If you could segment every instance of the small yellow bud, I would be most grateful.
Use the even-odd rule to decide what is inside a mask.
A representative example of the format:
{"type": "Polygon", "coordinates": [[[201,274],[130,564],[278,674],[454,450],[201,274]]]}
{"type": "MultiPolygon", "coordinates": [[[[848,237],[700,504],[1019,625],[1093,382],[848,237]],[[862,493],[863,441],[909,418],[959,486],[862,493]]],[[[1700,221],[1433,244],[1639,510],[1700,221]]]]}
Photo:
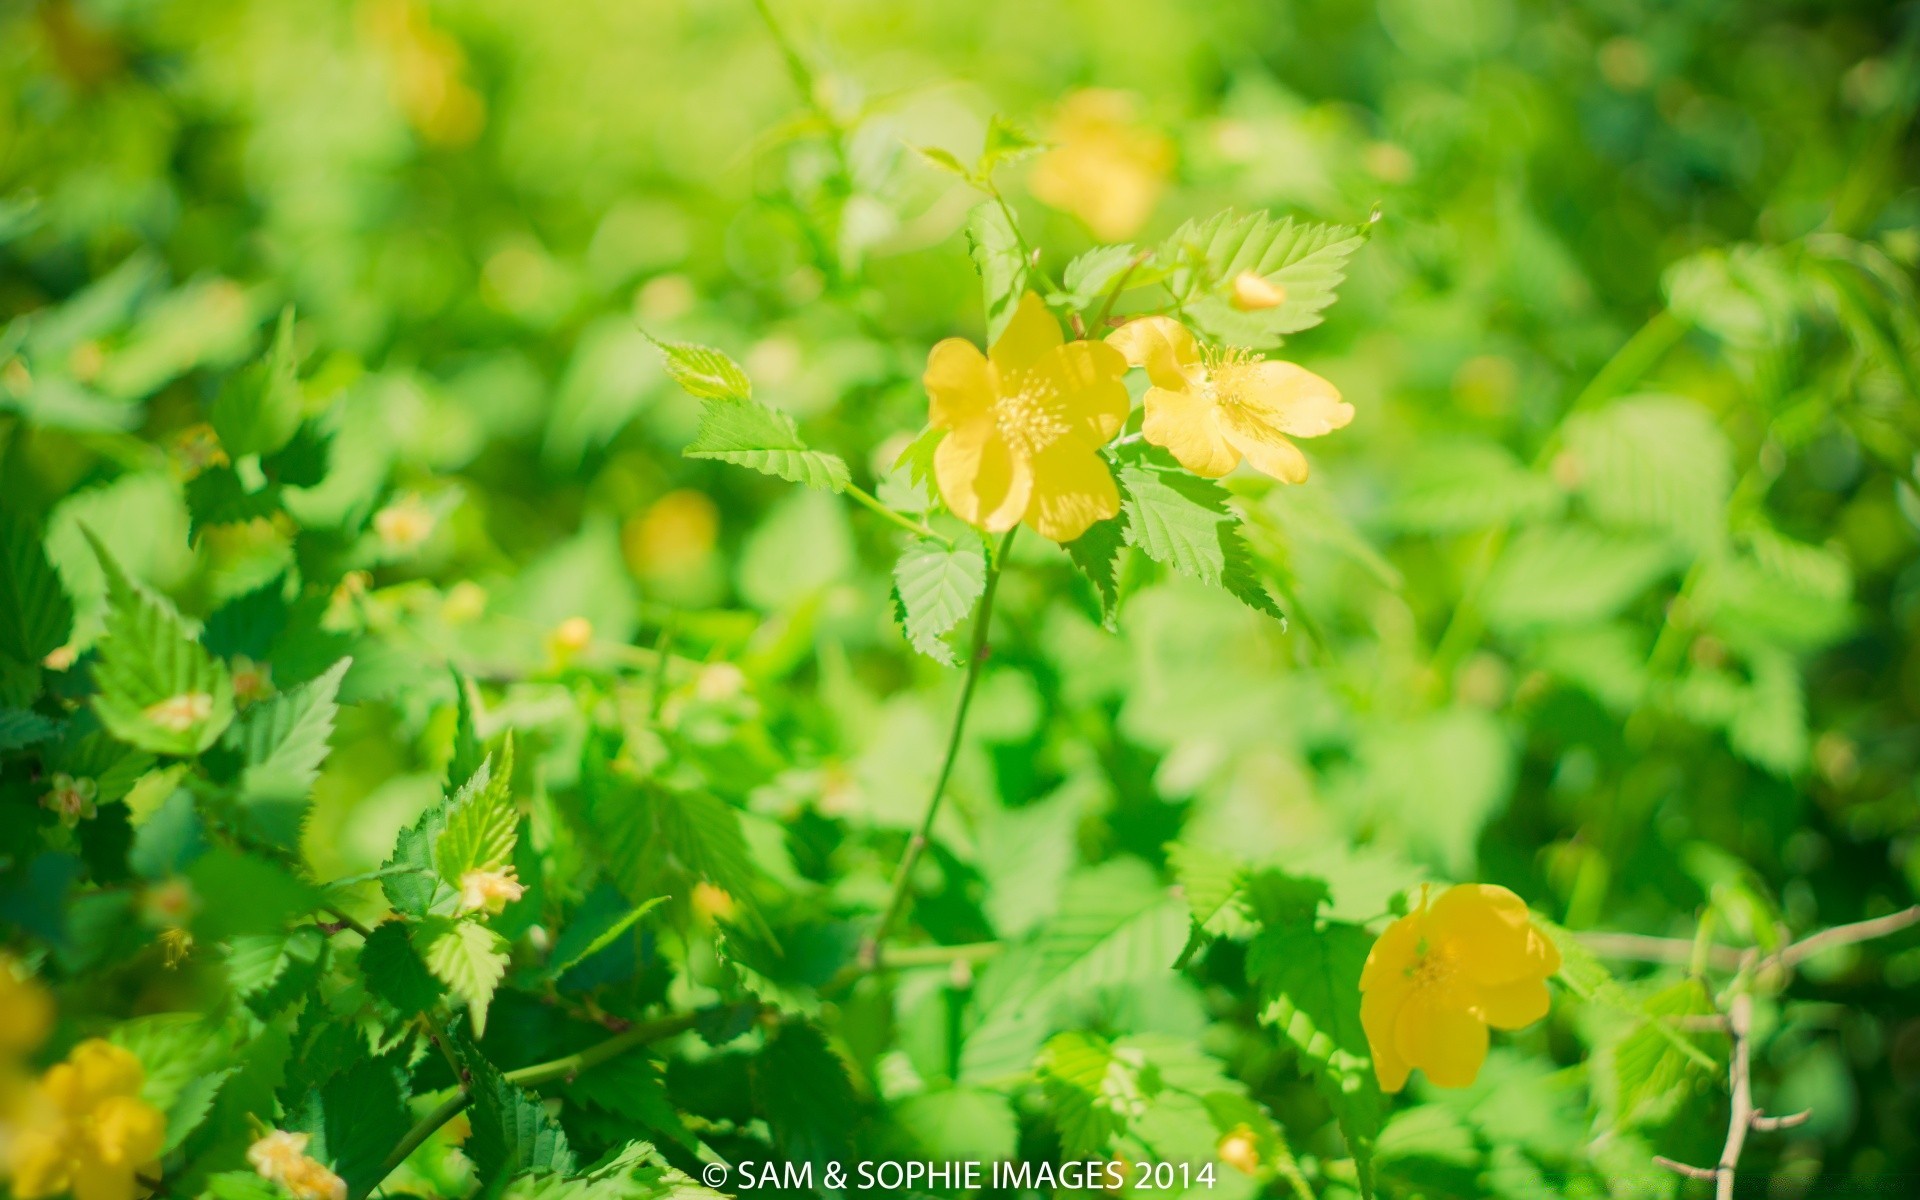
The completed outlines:
{"type": "Polygon", "coordinates": [[[48,653],[42,660],[42,664],[46,669],[54,671],[64,671],[70,668],[78,658],[78,650],[73,644],[69,643],[48,653]]]}
{"type": "Polygon", "coordinates": [[[55,813],[62,825],[68,828],[75,828],[81,820],[91,819],[97,814],[96,801],[97,786],[93,779],[84,777],[76,778],[63,773],[56,773],[52,779],[52,789],[41,798],[42,806],[55,813]]]}
{"type": "Polygon", "coordinates": [[[1253,311],[1274,308],[1284,303],[1287,296],[1285,289],[1253,271],[1243,271],[1235,277],[1232,287],[1232,306],[1241,311],[1253,311]]]}
{"type": "Polygon", "coordinates": [[[585,617],[573,616],[562,621],[552,630],[551,643],[556,651],[568,655],[575,654],[589,647],[593,637],[593,625],[585,617]]]}
{"type": "Polygon", "coordinates": [[[386,549],[394,553],[405,553],[415,550],[431,536],[436,524],[435,515],[417,495],[408,493],[375,514],[373,523],[376,534],[386,549]]]}
{"type": "Polygon", "coordinates": [[[732,919],[737,910],[737,903],[727,891],[702,880],[694,884],[691,891],[690,902],[693,913],[701,923],[710,925],[716,921],[732,919]]]}
{"type": "Polygon", "coordinates": [[[1263,1164],[1256,1137],[1246,1126],[1239,1126],[1223,1137],[1218,1144],[1217,1154],[1221,1161],[1248,1175],[1257,1174],[1263,1164]]]}

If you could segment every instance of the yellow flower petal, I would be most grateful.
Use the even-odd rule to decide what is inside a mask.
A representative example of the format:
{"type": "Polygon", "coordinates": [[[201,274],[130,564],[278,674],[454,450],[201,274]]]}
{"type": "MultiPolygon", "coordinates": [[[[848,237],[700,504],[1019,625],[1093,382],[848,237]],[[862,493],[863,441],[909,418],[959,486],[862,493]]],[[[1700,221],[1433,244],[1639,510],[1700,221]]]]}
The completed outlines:
{"type": "Polygon", "coordinates": [[[1506,984],[1479,987],[1481,1018],[1493,1027],[1510,1030],[1525,1027],[1544,1017],[1550,1008],[1550,993],[1544,979],[1527,978],[1506,984]]]}
{"type": "Polygon", "coordinates": [[[71,1185],[73,1200],[131,1200],[144,1193],[146,1189],[137,1185],[134,1168],[130,1165],[112,1164],[89,1158],[75,1160],[71,1185]]]}
{"type": "MultiPolygon", "coordinates": [[[[1404,1088],[1410,1068],[1396,1047],[1396,1030],[1399,1017],[1410,991],[1410,986],[1402,967],[1389,972],[1384,969],[1376,972],[1371,983],[1363,970],[1362,985],[1361,1019],[1371,1052],[1377,1079],[1383,1091],[1396,1092],[1404,1088]]],[[[1374,971],[1375,960],[1370,956],[1366,971],[1374,971]]]]}
{"type": "Polygon", "coordinates": [[[1408,914],[1393,921],[1375,942],[1364,965],[1359,986],[1363,992],[1404,983],[1405,975],[1416,963],[1421,932],[1419,928],[1420,917],[1408,914]]]}
{"type": "Polygon", "coordinates": [[[1239,273],[1233,281],[1231,291],[1231,305],[1241,311],[1255,311],[1277,307],[1285,302],[1287,293],[1284,288],[1250,270],[1239,273]]]}
{"type": "Polygon", "coordinates": [[[1395,1048],[1405,1062],[1424,1071],[1429,1081],[1439,1087],[1454,1088],[1469,1086],[1477,1076],[1488,1052],[1489,1036],[1486,1024],[1471,1014],[1455,989],[1425,988],[1414,990],[1400,1011],[1395,1030],[1395,1048]]]}
{"type": "Polygon", "coordinates": [[[1241,455],[1223,436],[1215,418],[1215,405],[1193,392],[1153,387],[1144,396],[1145,413],[1142,432],[1148,442],[1166,448],[1184,467],[1198,475],[1215,478],[1228,474],[1239,463],[1241,455]]]}
{"type": "Polygon", "coordinates": [[[1187,390],[1190,386],[1190,370],[1201,362],[1201,351],[1191,332],[1177,321],[1163,316],[1150,316],[1131,321],[1108,335],[1106,341],[1122,353],[1130,365],[1145,368],[1153,385],[1164,389],[1187,390]]]}
{"type": "Polygon", "coordinates": [[[1287,438],[1272,427],[1259,422],[1244,410],[1223,407],[1218,410],[1217,423],[1221,436],[1259,471],[1284,482],[1296,484],[1305,482],[1309,476],[1309,466],[1303,454],[1287,438]]]}
{"type": "Polygon", "coordinates": [[[1251,377],[1243,389],[1247,398],[1265,411],[1280,432],[1297,437],[1317,437],[1347,426],[1354,416],[1353,406],[1342,401],[1338,389],[1327,380],[1293,363],[1268,360],[1250,366],[1251,377]]]}
{"type": "Polygon", "coordinates": [[[1458,957],[1468,977],[1481,986],[1495,986],[1526,978],[1542,978],[1558,968],[1558,952],[1532,927],[1530,914],[1523,899],[1498,885],[1462,884],[1450,888],[1433,903],[1427,916],[1433,937],[1458,957]],[[1553,966],[1547,966],[1549,951],[1553,966]]]}
{"type": "Polygon", "coordinates": [[[1096,453],[1073,438],[1066,438],[1039,453],[1034,459],[1031,505],[1025,516],[1026,522],[1045,537],[1060,543],[1074,541],[1097,521],[1113,517],[1120,511],[1118,489],[1107,465],[1096,453]]]}
{"type": "Polygon", "coordinates": [[[947,508],[963,520],[994,533],[1012,528],[1027,510],[1034,478],[1029,465],[1015,456],[990,419],[982,417],[955,429],[940,442],[934,455],[934,473],[947,508]]]}
{"type": "Polygon", "coordinates": [[[94,1110],[92,1136],[95,1150],[103,1161],[131,1167],[150,1161],[158,1155],[165,1142],[165,1120],[160,1112],[138,1099],[128,1096],[115,1096],[105,1100],[94,1110]]]}
{"type": "Polygon", "coordinates": [[[1132,405],[1122,378],[1126,369],[1125,359],[1117,349],[1099,342],[1077,341],[1065,344],[1046,355],[1033,366],[1033,373],[1049,380],[1060,390],[1059,408],[1070,429],[1084,437],[1094,448],[1105,444],[1121,429],[1132,405]]]}
{"type": "Polygon", "coordinates": [[[1064,340],[1059,324],[1036,294],[1031,291],[1024,293],[1011,320],[989,350],[988,355],[994,367],[1002,374],[1029,368],[1048,352],[1062,345],[1064,340]]]}
{"type": "Polygon", "coordinates": [[[923,382],[930,399],[930,423],[937,427],[950,429],[985,413],[993,404],[994,392],[986,358],[975,345],[962,338],[948,338],[936,344],[930,352],[923,382]]]}

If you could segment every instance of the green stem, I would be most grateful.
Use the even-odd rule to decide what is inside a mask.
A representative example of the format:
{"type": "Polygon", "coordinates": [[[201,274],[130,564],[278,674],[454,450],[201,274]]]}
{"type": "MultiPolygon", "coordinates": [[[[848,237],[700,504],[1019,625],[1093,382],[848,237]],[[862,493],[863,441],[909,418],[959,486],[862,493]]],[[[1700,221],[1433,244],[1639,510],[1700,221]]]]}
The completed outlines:
{"type": "Polygon", "coordinates": [[[886,966],[890,968],[905,969],[966,963],[970,965],[985,961],[997,955],[1003,948],[999,941],[955,945],[929,945],[902,947],[889,952],[886,957],[886,966]]]}
{"type": "Polygon", "coordinates": [[[916,521],[880,501],[877,497],[854,484],[848,482],[843,488],[843,493],[883,518],[920,537],[936,541],[950,549],[954,546],[953,540],[922,522],[916,521]]]}
{"type": "MultiPolygon", "coordinates": [[[[698,1022],[699,1013],[681,1013],[639,1025],[584,1050],[553,1060],[504,1073],[503,1079],[517,1086],[532,1087],[573,1077],[599,1064],[639,1046],[684,1032],[698,1022]]],[[[471,1100],[471,1093],[463,1086],[457,1089],[412,1127],[383,1162],[375,1186],[393,1172],[437,1130],[465,1108],[471,1100]]]]}
{"type": "Polygon", "coordinates": [[[972,697],[987,655],[991,611],[1000,575],[1018,529],[1017,525],[1007,533],[989,567],[985,585],[975,612],[966,673],[951,725],[946,750],[922,818],[895,871],[887,903],[872,931],[863,941],[854,965],[858,970],[871,971],[879,966],[881,949],[905,903],[913,870],[929,841],[961,745],[972,697]]]}

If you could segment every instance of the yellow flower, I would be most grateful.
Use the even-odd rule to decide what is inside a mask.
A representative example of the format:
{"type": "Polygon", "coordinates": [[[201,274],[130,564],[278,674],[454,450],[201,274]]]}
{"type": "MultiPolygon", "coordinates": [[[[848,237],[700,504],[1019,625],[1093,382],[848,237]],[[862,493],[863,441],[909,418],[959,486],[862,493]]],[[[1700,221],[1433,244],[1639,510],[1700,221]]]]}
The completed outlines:
{"type": "Polygon", "coordinates": [[[213,696],[204,692],[191,692],[173,696],[152,705],[144,710],[144,715],[154,724],[162,729],[177,733],[189,732],[206,720],[211,714],[213,707],[213,696]]]}
{"type": "Polygon", "coordinates": [[[515,869],[509,865],[504,871],[468,870],[460,878],[461,896],[460,913],[484,912],[490,915],[499,915],[508,903],[518,901],[523,895],[526,888],[515,879],[515,869]]]}
{"type": "Polygon", "coordinates": [[[1232,284],[1231,305],[1241,311],[1255,311],[1277,307],[1285,302],[1287,294],[1285,288],[1250,270],[1237,275],[1232,284]]]}
{"type": "Polygon", "coordinates": [[[36,981],[16,975],[12,959],[0,954],[0,1055],[13,1056],[25,1055],[37,1048],[51,1030],[54,1012],[50,996],[36,981]]]}
{"type": "Polygon", "coordinates": [[[1453,1088],[1471,1085],[1483,1064],[1489,1045],[1488,1026],[1515,1030],[1544,1017],[1550,1005],[1546,979],[1560,968],[1559,950],[1532,924],[1526,904],[1512,892],[1494,885],[1464,884],[1451,887],[1429,905],[1424,888],[1419,908],[1391,924],[1372,947],[1361,976],[1361,1016],[1381,1088],[1392,1093],[1404,1088],[1410,1069],[1418,1066],[1436,1086],[1453,1088]]]}
{"type": "Polygon", "coordinates": [[[8,1130],[6,1164],[15,1200],[37,1200],[70,1191],[75,1200],[130,1200],[146,1191],[138,1176],[158,1174],[158,1156],[165,1142],[165,1116],[138,1098],[145,1076],[139,1060],[127,1051],[97,1038],[76,1045],[65,1061],[48,1070],[26,1100],[19,1125],[8,1130]]]}
{"type": "Polygon", "coordinates": [[[1169,139],[1135,123],[1132,99],[1122,92],[1088,88],[1070,95],[1065,101],[1047,134],[1054,147],[1037,162],[1028,183],[1032,194],[1046,204],[1079,217],[1096,237],[1106,242],[1128,239],[1145,224],[1165,187],[1174,158],[1169,139]]]}
{"type": "Polygon", "coordinates": [[[388,552],[402,554],[415,550],[431,536],[437,522],[435,514],[418,495],[407,493],[377,512],[372,520],[376,535],[388,552]]]}
{"type": "Polygon", "coordinates": [[[1284,482],[1303,483],[1309,476],[1308,462],[1289,437],[1317,437],[1348,425],[1354,412],[1330,382],[1292,363],[1255,358],[1246,350],[1203,348],[1186,328],[1170,318],[1151,315],[1128,323],[1106,339],[1123,353],[1130,364],[1146,368],[1152,385],[1145,394],[1143,434],[1148,442],[1165,447],[1186,469],[1214,479],[1230,473],[1244,457],[1254,468],[1284,482]]]}
{"type": "Polygon", "coordinates": [[[931,348],[925,376],[932,425],[950,431],[935,450],[934,472],[947,507],[964,520],[991,532],[1004,532],[1022,521],[1056,542],[1071,542],[1097,521],[1115,516],[1119,510],[1118,490],[1108,467],[1096,452],[1123,426],[1130,404],[1123,382],[1127,363],[1116,349],[1095,341],[1064,342],[1059,326],[1036,295],[1026,292],[1007,327],[985,356],[965,339],[949,338],[931,348]]]}

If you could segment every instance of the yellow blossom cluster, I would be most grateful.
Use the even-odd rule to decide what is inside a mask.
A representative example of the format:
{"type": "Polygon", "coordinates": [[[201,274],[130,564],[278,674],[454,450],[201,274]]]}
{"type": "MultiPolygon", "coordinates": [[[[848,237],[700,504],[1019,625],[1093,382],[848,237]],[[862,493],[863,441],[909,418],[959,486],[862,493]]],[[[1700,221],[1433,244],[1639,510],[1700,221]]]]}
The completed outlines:
{"type": "Polygon", "coordinates": [[[499,915],[507,904],[517,901],[524,895],[525,886],[517,881],[514,868],[510,866],[501,871],[476,869],[465,871],[460,880],[461,901],[459,911],[463,913],[483,912],[489,915],[499,915]]]}
{"type": "Polygon", "coordinates": [[[1330,382],[1296,364],[1256,358],[1244,350],[1205,348],[1183,324],[1153,315],[1126,323],[1103,342],[1066,340],[1037,294],[1025,293],[1005,329],[985,354],[963,338],[944,339],[931,349],[924,378],[933,426],[949,431],[934,452],[934,475],[949,511],[981,529],[1002,533],[1023,522],[1055,542],[1068,543],[1119,511],[1119,490],[1100,451],[1125,424],[1131,404],[1122,378],[1129,366],[1145,368],[1150,384],[1145,394],[1142,436],[1200,476],[1221,477],[1244,461],[1278,480],[1298,484],[1308,477],[1308,462],[1291,439],[1320,436],[1348,425],[1354,412],[1330,382]]]}
{"type": "Polygon", "coordinates": [[[43,1039],[51,1024],[51,1004],[37,986],[17,980],[9,964],[0,961],[0,1045],[9,1060],[2,1069],[12,1078],[0,1082],[0,1165],[16,1200],[37,1200],[69,1193],[77,1200],[131,1200],[149,1190],[145,1180],[159,1177],[158,1157],[165,1141],[165,1117],[139,1097],[146,1078],[138,1057],[102,1039],[86,1039],[36,1081],[20,1074],[18,1058],[43,1039]]]}
{"type": "Polygon", "coordinates": [[[346,1188],[344,1180],[305,1152],[311,1135],[274,1129],[255,1141],[247,1151],[247,1161],[260,1176],[281,1186],[296,1200],[345,1200],[346,1188]]]}

